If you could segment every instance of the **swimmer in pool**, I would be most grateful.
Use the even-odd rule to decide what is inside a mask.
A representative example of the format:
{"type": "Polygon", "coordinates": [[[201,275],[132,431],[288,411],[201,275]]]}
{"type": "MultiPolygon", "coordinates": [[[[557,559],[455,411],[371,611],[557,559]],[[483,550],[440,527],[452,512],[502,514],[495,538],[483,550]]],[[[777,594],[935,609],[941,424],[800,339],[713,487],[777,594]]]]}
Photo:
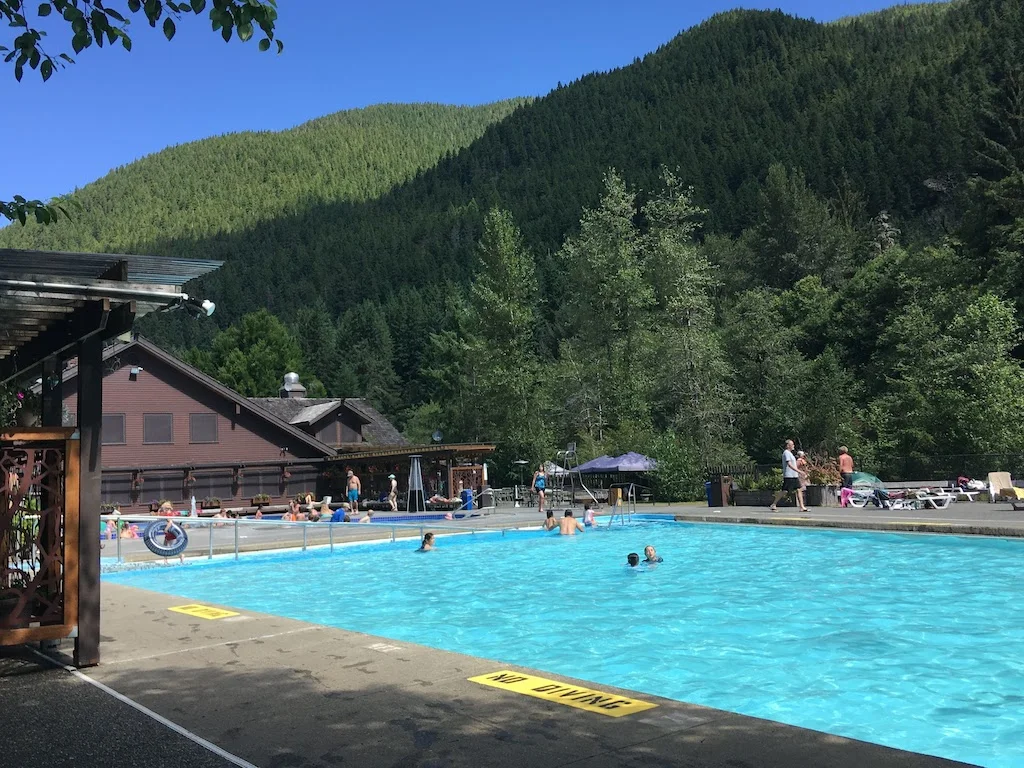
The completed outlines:
{"type": "Polygon", "coordinates": [[[636,553],[629,553],[627,557],[627,566],[633,568],[637,567],[640,561],[639,555],[636,553]]]}
{"type": "Polygon", "coordinates": [[[585,529],[581,522],[574,518],[571,510],[566,510],[562,519],[559,523],[560,535],[567,536],[574,536],[577,530],[584,531],[585,529]]]}
{"type": "Polygon", "coordinates": [[[546,518],[543,524],[543,529],[548,532],[554,529],[559,527],[559,523],[554,519],[554,515],[553,511],[549,510],[546,513],[546,518]]]}
{"type": "Polygon", "coordinates": [[[421,546],[418,551],[423,552],[430,551],[434,549],[434,533],[428,531],[424,536],[422,541],[421,546]]]}
{"type": "Polygon", "coordinates": [[[585,505],[584,523],[586,527],[594,527],[595,525],[594,512],[593,507],[589,504],[585,505]]]}
{"type": "Polygon", "coordinates": [[[644,562],[650,564],[664,562],[663,558],[657,555],[655,548],[649,545],[644,548],[645,559],[644,562]]]}

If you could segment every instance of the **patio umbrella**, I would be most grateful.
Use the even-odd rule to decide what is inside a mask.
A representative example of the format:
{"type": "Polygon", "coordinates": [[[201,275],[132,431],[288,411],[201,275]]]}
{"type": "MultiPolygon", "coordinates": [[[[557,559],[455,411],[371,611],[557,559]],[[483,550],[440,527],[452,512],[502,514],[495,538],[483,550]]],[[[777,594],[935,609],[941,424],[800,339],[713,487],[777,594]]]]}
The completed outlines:
{"type": "Polygon", "coordinates": [[[576,467],[576,471],[582,473],[589,473],[593,474],[614,472],[618,461],[606,455],[596,458],[576,467]]]}
{"type": "Polygon", "coordinates": [[[877,477],[868,473],[862,472],[854,472],[852,475],[852,483],[854,487],[867,487],[880,489],[884,489],[884,483],[877,477]]]}
{"type": "Polygon", "coordinates": [[[649,472],[655,469],[656,463],[654,460],[644,455],[634,452],[629,452],[614,459],[615,467],[613,471],[623,473],[640,473],[649,472]]]}

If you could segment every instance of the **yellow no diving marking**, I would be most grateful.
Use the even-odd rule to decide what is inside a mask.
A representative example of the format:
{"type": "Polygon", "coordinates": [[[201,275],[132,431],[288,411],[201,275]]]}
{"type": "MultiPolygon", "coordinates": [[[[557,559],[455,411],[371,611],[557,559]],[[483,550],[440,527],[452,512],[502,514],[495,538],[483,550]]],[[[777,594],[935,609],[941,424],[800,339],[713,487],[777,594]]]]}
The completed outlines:
{"type": "Polygon", "coordinates": [[[506,670],[469,678],[469,681],[530,696],[613,717],[619,717],[655,708],[657,704],[637,700],[586,688],[573,686],[534,676],[506,670]]]}
{"type": "Polygon", "coordinates": [[[169,610],[195,617],[212,620],[217,619],[240,615],[239,613],[231,611],[198,604],[189,604],[180,606],[170,607],[169,610]]]}

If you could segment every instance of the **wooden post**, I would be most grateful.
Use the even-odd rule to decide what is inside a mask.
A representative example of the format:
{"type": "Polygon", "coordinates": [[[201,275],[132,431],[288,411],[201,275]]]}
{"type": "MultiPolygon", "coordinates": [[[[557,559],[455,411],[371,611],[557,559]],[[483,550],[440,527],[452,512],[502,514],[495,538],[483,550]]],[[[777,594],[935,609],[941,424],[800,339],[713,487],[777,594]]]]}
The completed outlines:
{"type": "Polygon", "coordinates": [[[60,361],[56,358],[50,358],[44,361],[42,368],[41,417],[41,425],[45,427],[62,427],[62,385],[60,367],[60,361]]]}
{"type": "Polygon", "coordinates": [[[74,662],[77,667],[97,665],[100,659],[100,543],[99,534],[101,495],[101,463],[102,393],[103,376],[101,339],[98,335],[83,340],[78,346],[78,401],[77,405],[81,468],[79,483],[80,488],[79,521],[79,576],[78,635],[75,641],[74,662]]]}

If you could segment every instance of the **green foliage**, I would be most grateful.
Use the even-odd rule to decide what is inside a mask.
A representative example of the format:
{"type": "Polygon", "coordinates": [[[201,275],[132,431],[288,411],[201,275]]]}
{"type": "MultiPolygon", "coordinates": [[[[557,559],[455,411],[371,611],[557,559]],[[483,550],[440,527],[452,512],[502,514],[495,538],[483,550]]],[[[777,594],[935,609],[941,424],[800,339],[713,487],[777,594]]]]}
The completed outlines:
{"type": "Polygon", "coordinates": [[[652,441],[647,455],[657,460],[657,467],[653,474],[654,486],[653,491],[660,500],[696,500],[703,497],[705,477],[704,469],[705,463],[701,454],[695,447],[671,433],[661,433],[652,441]]]}
{"type": "Polygon", "coordinates": [[[546,405],[545,378],[538,354],[535,337],[538,287],[533,256],[525,247],[519,230],[508,211],[493,209],[486,215],[479,250],[479,265],[476,279],[472,282],[465,328],[473,391],[472,408],[478,411],[481,431],[500,445],[494,461],[499,468],[510,467],[512,461],[522,458],[536,464],[551,455],[552,440],[545,417],[546,405]]]}
{"type": "MultiPolygon", "coordinates": [[[[171,0],[126,0],[125,4],[108,0],[45,0],[32,9],[32,3],[21,0],[0,0],[0,15],[17,34],[10,45],[0,45],[0,53],[5,53],[5,63],[13,62],[14,76],[20,82],[26,65],[39,71],[43,81],[48,80],[56,70],[75,62],[65,50],[51,55],[42,45],[47,32],[37,28],[33,16],[38,19],[48,18],[54,10],[63,22],[61,31],[71,37],[68,43],[76,55],[89,47],[120,44],[128,52],[132,47],[132,40],[128,33],[133,15],[141,14],[152,28],[160,22],[164,36],[171,41],[176,31],[175,21],[191,15],[199,16],[206,8],[206,0],[175,2],[171,0]]],[[[273,40],[277,17],[276,0],[213,0],[208,15],[214,32],[219,32],[226,43],[236,36],[244,43],[253,37],[255,26],[264,34],[259,49],[266,52],[275,41],[279,54],[283,49],[283,42],[273,40]]]]}
{"type": "Polygon", "coordinates": [[[298,341],[294,335],[280,320],[264,308],[242,317],[239,322],[218,334],[209,349],[192,349],[185,356],[185,361],[247,397],[263,397],[276,396],[281,386],[283,373],[294,371],[306,379],[308,396],[313,397],[323,393],[321,383],[311,379],[304,367],[298,341]]]}
{"type": "Polygon", "coordinates": [[[337,329],[334,356],[336,363],[336,374],[328,381],[331,391],[339,396],[350,396],[353,391],[368,399],[384,413],[395,413],[398,405],[399,382],[394,370],[394,343],[382,306],[375,302],[368,301],[346,311],[339,320],[337,329]]]}

